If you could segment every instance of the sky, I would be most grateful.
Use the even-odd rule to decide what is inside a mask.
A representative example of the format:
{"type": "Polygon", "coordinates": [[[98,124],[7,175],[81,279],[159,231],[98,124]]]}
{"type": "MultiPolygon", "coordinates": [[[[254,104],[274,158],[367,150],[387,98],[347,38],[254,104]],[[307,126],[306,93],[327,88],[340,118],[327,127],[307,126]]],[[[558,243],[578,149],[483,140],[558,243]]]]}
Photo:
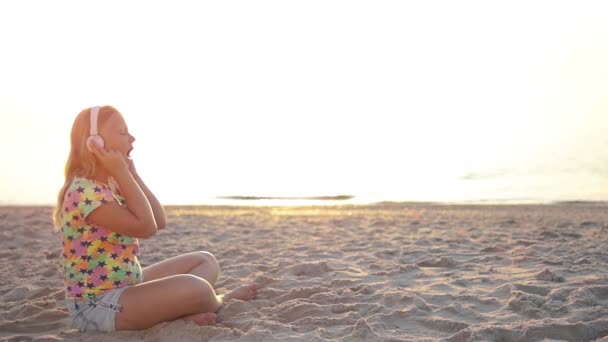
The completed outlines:
{"type": "Polygon", "coordinates": [[[0,203],[53,204],[63,180],[63,170],[69,149],[69,130],[77,113],[93,105],[113,105],[123,114],[136,141],[132,156],[140,174],[164,204],[198,204],[214,196],[246,195],[267,196],[307,196],[352,194],[382,199],[417,200],[459,200],[487,196],[524,197],[536,185],[541,198],[608,200],[608,139],[604,137],[608,124],[608,4],[601,1],[236,1],[207,2],[183,1],[22,1],[0,3],[0,203]],[[482,195],[484,185],[493,189],[492,195],[482,195]]]}

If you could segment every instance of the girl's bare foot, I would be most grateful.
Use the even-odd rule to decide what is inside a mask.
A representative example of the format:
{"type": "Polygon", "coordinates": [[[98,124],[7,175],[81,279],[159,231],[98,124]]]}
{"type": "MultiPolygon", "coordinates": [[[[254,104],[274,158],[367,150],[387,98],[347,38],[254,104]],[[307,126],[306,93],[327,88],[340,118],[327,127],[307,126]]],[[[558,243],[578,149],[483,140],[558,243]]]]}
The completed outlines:
{"type": "Polygon", "coordinates": [[[197,325],[201,326],[208,325],[212,325],[216,323],[217,314],[213,313],[197,313],[199,314],[195,314],[184,317],[183,319],[188,321],[192,321],[196,323],[197,325]]]}
{"type": "Polygon", "coordinates": [[[236,288],[231,291],[223,296],[223,301],[226,302],[232,299],[237,299],[245,301],[248,301],[256,298],[258,288],[261,288],[261,284],[253,283],[253,284],[243,285],[236,288]]]}

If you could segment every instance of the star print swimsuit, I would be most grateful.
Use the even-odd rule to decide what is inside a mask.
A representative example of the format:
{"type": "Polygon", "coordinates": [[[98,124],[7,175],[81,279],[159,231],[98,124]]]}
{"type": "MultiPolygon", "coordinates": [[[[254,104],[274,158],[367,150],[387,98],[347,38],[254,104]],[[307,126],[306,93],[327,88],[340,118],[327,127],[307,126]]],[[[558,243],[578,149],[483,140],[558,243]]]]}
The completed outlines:
{"type": "Polygon", "coordinates": [[[81,330],[98,330],[109,331],[114,330],[114,315],[121,310],[118,300],[119,296],[127,287],[141,283],[143,279],[142,270],[137,256],[139,252],[139,243],[137,239],[117,233],[106,227],[87,223],[85,219],[93,211],[103,205],[115,201],[124,206],[124,198],[120,196],[117,185],[110,178],[109,185],[76,176],[65,193],[60,220],[62,237],[66,298],[74,325],[81,330]]]}

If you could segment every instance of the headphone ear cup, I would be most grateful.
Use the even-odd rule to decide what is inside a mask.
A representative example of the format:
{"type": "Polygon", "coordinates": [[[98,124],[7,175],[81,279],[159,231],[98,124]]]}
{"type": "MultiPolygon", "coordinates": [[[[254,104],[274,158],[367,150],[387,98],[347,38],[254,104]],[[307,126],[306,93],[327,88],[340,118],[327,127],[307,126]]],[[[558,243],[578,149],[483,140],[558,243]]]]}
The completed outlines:
{"type": "Polygon", "coordinates": [[[91,146],[95,144],[96,145],[102,148],[105,146],[105,143],[102,137],[98,135],[93,135],[88,137],[86,143],[89,150],[89,151],[93,150],[91,146]]]}

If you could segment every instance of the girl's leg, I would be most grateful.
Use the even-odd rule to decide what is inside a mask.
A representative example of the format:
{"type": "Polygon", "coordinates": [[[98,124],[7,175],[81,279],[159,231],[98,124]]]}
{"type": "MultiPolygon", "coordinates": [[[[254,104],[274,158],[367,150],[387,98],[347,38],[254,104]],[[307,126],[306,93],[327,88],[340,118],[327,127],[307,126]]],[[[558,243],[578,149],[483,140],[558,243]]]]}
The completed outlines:
{"type": "Polygon", "coordinates": [[[179,274],[192,274],[207,280],[213,287],[219,275],[219,264],[216,258],[209,252],[200,251],[179,255],[149,266],[143,269],[144,279],[145,282],[156,280],[179,274]]]}
{"type": "Polygon", "coordinates": [[[212,313],[218,310],[222,303],[231,299],[251,300],[255,297],[259,284],[254,284],[240,286],[224,296],[217,296],[212,287],[206,280],[193,275],[185,274],[171,276],[163,279],[148,281],[129,288],[123,292],[119,300],[123,310],[116,315],[116,330],[139,330],[149,328],[161,322],[171,321],[181,318],[189,319],[199,323],[199,321],[211,321],[210,316],[201,316],[202,313],[212,313]]]}

